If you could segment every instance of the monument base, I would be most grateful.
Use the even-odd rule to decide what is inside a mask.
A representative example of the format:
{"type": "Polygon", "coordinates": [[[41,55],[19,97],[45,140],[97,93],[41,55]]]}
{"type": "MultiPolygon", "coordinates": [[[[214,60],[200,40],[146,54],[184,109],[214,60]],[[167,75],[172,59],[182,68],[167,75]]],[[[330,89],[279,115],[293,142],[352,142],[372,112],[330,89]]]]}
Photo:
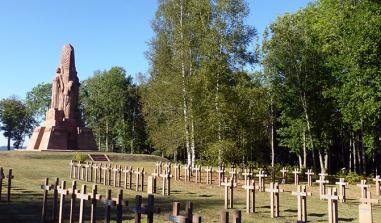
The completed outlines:
{"type": "Polygon", "coordinates": [[[27,150],[93,150],[97,150],[95,139],[92,131],[90,128],[80,127],[75,126],[75,120],[67,119],[63,119],[63,112],[59,110],[55,109],[49,109],[46,115],[47,118],[44,124],[46,126],[37,127],[33,132],[32,136],[28,145],[27,150]]]}

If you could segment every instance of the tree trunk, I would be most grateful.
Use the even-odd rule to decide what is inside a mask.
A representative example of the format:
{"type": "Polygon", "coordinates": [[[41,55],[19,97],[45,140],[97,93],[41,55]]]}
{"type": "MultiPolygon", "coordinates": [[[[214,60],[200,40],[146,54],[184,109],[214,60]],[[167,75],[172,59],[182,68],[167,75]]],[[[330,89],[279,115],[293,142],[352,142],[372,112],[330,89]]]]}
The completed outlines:
{"type": "Polygon", "coordinates": [[[11,141],[11,137],[10,134],[9,134],[7,142],[7,150],[10,151],[11,146],[10,145],[11,141]]]}
{"type": "Polygon", "coordinates": [[[328,149],[325,149],[324,160],[324,167],[327,172],[328,172],[328,157],[329,159],[328,153],[328,149]]]}
{"type": "MultiPolygon", "coordinates": [[[[181,54],[181,67],[182,81],[183,105],[184,125],[185,146],[187,151],[187,161],[188,165],[192,165],[192,157],[190,145],[189,132],[189,127],[188,106],[188,99],[186,85],[186,77],[185,64],[185,60],[184,45],[182,45],[181,54]]],[[[181,28],[180,37],[181,43],[184,43],[183,22],[183,18],[184,14],[183,9],[183,0],[181,0],[180,5],[180,30],[181,28]]]]}
{"type": "Polygon", "coordinates": [[[302,162],[303,164],[302,158],[303,157],[299,154],[298,153],[299,167],[301,170],[302,166],[302,162]]]}
{"type": "Polygon", "coordinates": [[[320,166],[321,172],[325,172],[324,165],[323,156],[321,152],[321,150],[317,150],[319,151],[319,156],[320,166]]]}
{"type": "Polygon", "coordinates": [[[356,153],[357,155],[356,148],[356,142],[353,134],[351,134],[352,143],[353,159],[353,166],[354,172],[358,173],[357,172],[358,170],[357,159],[356,153]]]}
{"type": "Polygon", "coordinates": [[[303,135],[303,166],[301,167],[306,168],[307,166],[307,158],[306,143],[306,133],[304,128],[303,135]]]}

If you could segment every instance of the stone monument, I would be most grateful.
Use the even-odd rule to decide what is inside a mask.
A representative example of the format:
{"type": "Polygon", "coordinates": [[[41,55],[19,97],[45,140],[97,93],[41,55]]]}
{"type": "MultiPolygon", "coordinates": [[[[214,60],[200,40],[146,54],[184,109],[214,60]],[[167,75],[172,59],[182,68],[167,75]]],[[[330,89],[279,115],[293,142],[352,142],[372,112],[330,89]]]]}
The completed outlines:
{"type": "Polygon", "coordinates": [[[29,150],[96,150],[96,143],[91,129],[84,127],[78,107],[79,88],[80,84],[77,75],[75,64],[74,49],[69,43],[63,46],[60,63],[57,69],[52,85],[52,95],[50,107],[46,114],[46,119],[42,126],[36,128],[33,133],[27,148],[29,150]]]}

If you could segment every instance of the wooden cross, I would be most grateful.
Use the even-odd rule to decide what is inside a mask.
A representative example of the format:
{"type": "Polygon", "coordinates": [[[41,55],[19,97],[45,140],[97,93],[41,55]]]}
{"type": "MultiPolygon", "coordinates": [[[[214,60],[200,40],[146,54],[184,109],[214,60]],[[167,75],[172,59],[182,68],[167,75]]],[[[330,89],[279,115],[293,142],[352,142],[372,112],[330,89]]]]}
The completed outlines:
{"type": "Polygon", "coordinates": [[[2,193],[2,189],[3,179],[5,179],[4,171],[2,167],[0,167],[0,200],[1,202],[2,193]]]}
{"type": "Polygon", "coordinates": [[[43,185],[41,185],[41,189],[43,190],[43,203],[42,207],[41,222],[46,222],[47,205],[48,193],[52,188],[52,186],[48,184],[49,179],[47,178],[45,178],[45,181],[43,185]]]}
{"type": "Polygon", "coordinates": [[[7,177],[8,181],[7,190],[7,201],[10,202],[11,196],[11,182],[14,177],[14,175],[12,175],[12,169],[9,169],[9,171],[7,177]]]}
{"type": "Polygon", "coordinates": [[[171,186],[170,182],[172,175],[169,173],[167,172],[163,174],[160,174],[160,177],[162,177],[162,194],[163,196],[168,195],[169,197],[170,193],[170,184],[171,186]]]}
{"type": "Polygon", "coordinates": [[[278,183],[272,183],[271,181],[270,186],[271,187],[265,190],[265,191],[270,193],[270,202],[271,216],[272,218],[277,217],[279,217],[279,193],[284,191],[283,189],[279,189],[279,187],[278,183]]]}
{"type": "Polygon", "coordinates": [[[174,166],[175,173],[175,177],[174,177],[176,181],[179,180],[180,180],[180,173],[181,175],[180,169],[180,165],[177,163],[175,163],[174,166]]]}
{"type": "Polygon", "coordinates": [[[172,205],[172,214],[167,215],[166,218],[169,222],[180,223],[201,223],[201,217],[196,215],[193,215],[193,203],[191,202],[187,202],[186,207],[186,214],[184,215],[180,215],[180,203],[178,202],[173,202],[172,205]]]}
{"type": "Polygon", "coordinates": [[[372,187],[371,186],[366,184],[366,180],[361,180],[361,183],[356,185],[359,187],[360,187],[361,193],[361,198],[368,198],[366,197],[367,195],[368,188],[372,187]]]}
{"type": "Polygon", "coordinates": [[[233,208],[233,193],[234,189],[237,185],[231,178],[229,182],[227,179],[227,177],[225,177],[225,181],[220,185],[225,186],[225,200],[224,205],[225,203],[225,209],[232,208],[233,208]]]}
{"type": "Polygon", "coordinates": [[[76,176],[74,176],[75,170],[75,163],[72,159],[69,164],[70,168],[70,179],[72,179],[76,176]]]}
{"type": "Polygon", "coordinates": [[[100,165],[94,164],[93,169],[94,167],[94,173],[95,171],[94,176],[94,183],[98,183],[99,182],[100,184],[101,180],[101,173],[100,169],[101,171],[100,167],[101,169],[101,163],[100,165]]]}
{"type": "Polygon", "coordinates": [[[381,179],[380,175],[378,175],[372,180],[375,181],[376,192],[376,196],[381,196],[381,188],[380,183],[381,185],[381,179]]]}
{"type": "Polygon", "coordinates": [[[207,178],[206,183],[208,184],[212,184],[213,180],[212,176],[213,170],[211,166],[210,166],[206,168],[205,169],[207,178]]]}
{"type": "Polygon", "coordinates": [[[109,176],[108,172],[110,172],[110,168],[109,168],[108,164],[104,164],[106,165],[101,167],[101,168],[103,172],[103,183],[104,185],[108,185],[109,184],[109,180],[110,180],[108,176],[109,176]]]}
{"type": "Polygon", "coordinates": [[[122,215],[123,211],[123,205],[127,206],[128,205],[127,201],[124,201],[123,198],[123,190],[120,189],[118,194],[117,198],[113,198],[114,202],[115,201],[117,212],[117,218],[116,222],[118,223],[122,223],[123,219],[122,215]]]}
{"type": "Polygon", "coordinates": [[[82,180],[82,174],[81,176],[82,170],[82,163],[83,162],[79,161],[76,166],[76,176],[75,178],[80,180],[81,178],[82,180]]]}
{"type": "Polygon", "coordinates": [[[70,217],[69,221],[70,223],[74,223],[75,215],[76,198],[76,196],[79,192],[79,190],[77,190],[77,183],[74,179],[72,182],[72,188],[68,189],[68,191],[70,195],[71,204],[70,207],[70,217]]]}
{"type": "Polygon", "coordinates": [[[162,162],[160,161],[161,162],[156,162],[155,166],[156,164],[156,167],[157,173],[160,174],[162,173],[162,162]]]}
{"type": "Polygon", "coordinates": [[[195,179],[196,177],[195,182],[197,183],[201,183],[201,166],[197,166],[196,164],[195,168],[192,169],[195,171],[195,179]]]}
{"type": "Polygon", "coordinates": [[[221,165],[219,165],[217,170],[218,176],[219,186],[221,186],[221,184],[224,178],[225,172],[225,167],[221,165]]]}
{"type": "Polygon", "coordinates": [[[315,181],[318,183],[319,183],[319,188],[320,200],[321,200],[325,199],[323,197],[326,193],[326,189],[325,184],[329,183],[329,181],[328,180],[324,180],[324,176],[320,176],[320,179],[315,181]]]}
{"type": "Polygon", "coordinates": [[[166,162],[164,166],[165,167],[165,171],[167,172],[171,172],[171,163],[170,162],[166,162]]]}
{"type": "Polygon", "coordinates": [[[121,183],[121,173],[122,171],[120,166],[117,165],[116,164],[112,170],[113,172],[113,181],[114,187],[120,187],[121,183]]]}
{"type": "Polygon", "coordinates": [[[62,181],[61,184],[61,185],[57,190],[60,195],[60,199],[59,212],[59,223],[62,223],[63,221],[63,214],[64,202],[65,196],[69,195],[69,192],[67,188],[66,190],[66,181],[62,181]]]}
{"type": "Polygon", "coordinates": [[[294,185],[299,185],[299,174],[302,172],[297,168],[296,167],[292,173],[294,174],[294,185]]]}
{"type": "Polygon", "coordinates": [[[111,206],[115,206],[116,204],[116,203],[112,198],[111,194],[111,190],[109,189],[107,192],[106,197],[103,199],[102,200],[105,210],[105,223],[109,223],[110,221],[110,212],[111,206]]]}
{"type": "Polygon", "coordinates": [[[190,181],[191,175],[191,167],[188,163],[188,165],[184,165],[185,179],[186,183],[188,181],[190,181]]]}
{"type": "Polygon", "coordinates": [[[90,200],[90,196],[91,195],[87,194],[86,189],[86,185],[82,185],[81,192],[76,194],[76,198],[79,199],[80,199],[80,204],[79,219],[79,223],[83,223],[84,222],[84,218],[83,214],[84,210],[84,203],[85,199],[86,201],[90,200]]]}
{"type": "Polygon", "coordinates": [[[328,201],[328,222],[331,223],[337,223],[338,221],[338,199],[339,199],[337,195],[336,188],[329,188],[328,190],[328,194],[323,195],[323,199],[327,199],[328,201]]]}
{"type": "Polygon", "coordinates": [[[243,177],[244,175],[244,182],[246,182],[246,181],[251,179],[253,175],[252,171],[250,170],[252,169],[248,169],[246,168],[242,174],[243,177]]]}
{"type": "Polygon", "coordinates": [[[307,196],[311,196],[312,195],[309,191],[308,193],[305,185],[298,185],[297,188],[297,192],[292,192],[292,195],[296,195],[297,197],[297,201],[298,215],[297,222],[307,222],[307,196]]]}
{"type": "Polygon", "coordinates": [[[284,167],[283,167],[281,171],[282,173],[282,184],[283,184],[287,183],[287,179],[288,169],[284,167]]]}
{"type": "Polygon", "coordinates": [[[87,182],[89,181],[89,169],[90,165],[89,162],[86,162],[85,166],[84,164],[85,174],[84,180],[87,182]]]}
{"type": "Polygon", "coordinates": [[[160,208],[155,208],[154,205],[154,195],[148,195],[148,198],[147,203],[149,204],[143,207],[142,206],[142,198],[140,195],[136,195],[136,205],[134,209],[133,207],[133,211],[135,214],[135,223],[141,223],[141,214],[146,214],[147,216],[147,223],[153,223],[153,218],[155,213],[160,213],[160,208]]]}
{"type": "Polygon", "coordinates": [[[345,179],[344,178],[340,178],[338,183],[337,181],[336,183],[334,184],[339,185],[339,200],[342,204],[343,203],[346,201],[346,187],[348,184],[349,183],[345,182],[345,179]]]}
{"type": "Polygon", "coordinates": [[[126,166],[123,170],[122,172],[124,173],[124,185],[125,189],[127,189],[129,185],[129,189],[132,189],[132,175],[133,171],[131,166],[129,167],[126,166]]]}
{"type": "Polygon", "coordinates": [[[135,188],[136,191],[139,191],[140,185],[140,175],[141,177],[141,191],[144,191],[144,169],[143,167],[141,171],[140,171],[138,167],[137,170],[135,172],[136,177],[134,178],[136,179],[135,188]]]}
{"type": "Polygon", "coordinates": [[[231,167],[229,172],[230,178],[234,181],[232,182],[237,182],[237,171],[235,167],[231,167]]]}
{"type": "Polygon", "coordinates": [[[308,169],[308,171],[304,173],[307,175],[307,184],[308,186],[312,186],[312,176],[314,175],[314,171],[313,173],[312,169],[308,169]]]}
{"type": "Polygon", "coordinates": [[[255,184],[255,180],[253,179],[246,179],[245,181],[245,185],[242,186],[242,188],[246,190],[246,212],[249,213],[254,213],[255,211],[255,188],[256,190],[255,184]]]}
{"type": "Polygon", "coordinates": [[[96,219],[97,211],[96,213],[97,207],[97,201],[102,199],[102,196],[98,194],[97,193],[97,186],[98,185],[94,184],[92,189],[92,193],[90,193],[88,194],[90,198],[91,206],[91,223],[96,223],[96,219]]]}
{"type": "Polygon", "coordinates": [[[258,190],[259,188],[259,192],[265,192],[265,178],[267,177],[267,173],[266,175],[263,170],[259,170],[259,173],[256,175],[259,179],[258,183],[259,185],[258,190]]]}
{"type": "Polygon", "coordinates": [[[156,177],[154,176],[148,176],[147,183],[147,194],[152,194],[156,193],[156,177]]]}
{"type": "Polygon", "coordinates": [[[58,210],[57,212],[58,206],[58,192],[59,182],[59,178],[56,178],[56,179],[55,183],[52,185],[53,189],[52,187],[53,193],[53,206],[52,217],[53,221],[51,222],[57,222],[58,214],[58,210]]]}
{"type": "Polygon", "coordinates": [[[361,205],[360,203],[359,208],[359,222],[362,223],[372,223],[373,221],[372,208],[372,204],[378,204],[378,199],[371,199],[371,192],[368,191],[367,194],[366,198],[360,198],[361,205]]]}

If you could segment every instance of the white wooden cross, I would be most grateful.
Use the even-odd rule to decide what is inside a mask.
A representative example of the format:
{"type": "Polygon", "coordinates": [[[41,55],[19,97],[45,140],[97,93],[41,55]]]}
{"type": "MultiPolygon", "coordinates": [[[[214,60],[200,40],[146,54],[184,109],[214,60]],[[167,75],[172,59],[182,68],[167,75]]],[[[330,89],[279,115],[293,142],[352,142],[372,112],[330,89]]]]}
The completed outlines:
{"type": "Polygon", "coordinates": [[[228,181],[227,177],[225,177],[225,181],[220,184],[225,187],[225,200],[224,205],[225,203],[225,209],[232,208],[233,208],[233,194],[234,188],[238,185],[231,179],[228,181]]]}
{"type": "Polygon", "coordinates": [[[271,214],[271,218],[278,217],[279,217],[279,193],[284,191],[283,189],[279,189],[279,187],[278,183],[272,183],[271,181],[270,186],[271,187],[265,190],[265,191],[270,193],[270,204],[271,214]]]}
{"type": "Polygon", "coordinates": [[[72,182],[72,187],[68,189],[68,190],[70,197],[71,204],[70,205],[70,217],[69,221],[70,223],[74,223],[75,215],[76,197],[76,196],[79,192],[79,190],[77,190],[77,183],[74,179],[72,182]]]}
{"type": "Polygon", "coordinates": [[[102,167],[103,173],[103,183],[104,185],[108,185],[110,184],[111,168],[108,164],[104,164],[106,165],[102,167]]]}
{"type": "Polygon", "coordinates": [[[302,172],[297,168],[296,167],[292,173],[294,174],[294,183],[295,185],[299,185],[299,174],[302,172]]]}
{"type": "Polygon", "coordinates": [[[361,205],[360,203],[359,208],[359,222],[362,223],[372,223],[373,221],[372,208],[372,204],[378,204],[378,199],[371,199],[371,192],[368,191],[367,194],[366,198],[360,198],[361,205]]]}
{"type": "Polygon", "coordinates": [[[171,163],[170,162],[166,162],[164,166],[165,167],[165,171],[167,172],[171,172],[171,163]]]}
{"type": "Polygon", "coordinates": [[[381,185],[381,179],[380,175],[378,175],[372,180],[375,181],[376,192],[376,196],[381,196],[381,188],[380,183],[381,185]]]}
{"type": "Polygon", "coordinates": [[[258,174],[256,175],[259,179],[258,184],[259,184],[258,186],[259,192],[265,192],[265,178],[267,177],[267,173],[266,175],[263,170],[260,169],[258,174]]]}
{"type": "Polygon", "coordinates": [[[217,170],[218,176],[219,186],[221,186],[221,184],[224,178],[225,172],[225,167],[221,165],[219,165],[217,170]]]}
{"type": "Polygon", "coordinates": [[[60,195],[60,199],[59,214],[59,223],[62,223],[63,221],[63,212],[65,196],[67,196],[69,193],[68,189],[66,189],[66,181],[62,181],[61,183],[61,187],[60,185],[57,190],[60,195]]]}
{"type": "Polygon", "coordinates": [[[43,200],[42,211],[41,220],[42,222],[46,222],[47,205],[48,195],[48,190],[49,192],[52,188],[53,190],[53,186],[48,184],[49,179],[47,178],[46,177],[43,185],[41,185],[41,189],[43,190],[43,200]]]}
{"type": "Polygon", "coordinates": [[[250,179],[252,178],[253,174],[250,168],[245,168],[245,169],[242,174],[243,177],[244,175],[244,182],[245,182],[250,179]]]}
{"type": "Polygon", "coordinates": [[[319,192],[320,200],[321,200],[325,199],[323,197],[326,193],[326,184],[330,182],[329,181],[324,179],[324,176],[320,176],[320,179],[315,181],[318,183],[319,183],[319,192]]]}
{"type": "Polygon", "coordinates": [[[328,203],[328,222],[331,223],[337,223],[338,221],[338,202],[339,196],[338,198],[336,188],[329,188],[327,194],[323,195],[323,199],[327,199],[328,203]]]}
{"type": "Polygon", "coordinates": [[[366,180],[361,180],[361,183],[356,185],[359,187],[360,187],[361,193],[361,198],[367,198],[367,193],[369,187],[370,189],[371,185],[369,185],[365,184],[367,183],[366,180]]]}
{"type": "Polygon", "coordinates": [[[282,173],[282,184],[283,184],[287,183],[287,179],[288,169],[284,167],[283,167],[281,171],[282,173]]]}
{"type": "Polygon", "coordinates": [[[312,195],[309,191],[308,193],[305,185],[298,185],[297,188],[297,192],[292,192],[292,196],[293,195],[297,196],[297,201],[298,215],[297,222],[307,222],[307,196],[311,196],[312,195]]]}
{"type": "Polygon", "coordinates": [[[211,166],[210,166],[206,168],[205,169],[205,170],[207,177],[206,183],[208,184],[212,184],[213,180],[212,176],[213,170],[211,166]]]}
{"type": "Polygon", "coordinates": [[[169,197],[170,193],[170,184],[171,186],[170,181],[172,176],[169,172],[165,172],[167,173],[160,174],[160,177],[162,177],[162,195],[164,196],[168,195],[169,197]]]}
{"type": "Polygon", "coordinates": [[[180,180],[180,173],[181,175],[180,170],[180,166],[181,168],[180,164],[176,163],[174,165],[175,175],[174,179],[177,181],[178,180],[180,180]]]}
{"type": "Polygon", "coordinates": [[[126,190],[129,186],[129,189],[132,189],[132,175],[133,171],[131,166],[127,167],[126,165],[125,167],[122,171],[124,174],[124,187],[126,190]]]}
{"type": "Polygon", "coordinates": [[[99,194],[97,194],[97,186],[98,185],[94,184],[92,189],[92,193],[90,193],[88,194],[90,199],[91,205],[91,217],[90,221],[91,223],[95,223],[96,222],[96,218],[97,212],[96,213],[97,207],[97,201],[102,199],[102,196],[99,194]]]}
{"type": "Polygon", "coordinates": [[[105,208],[105,223],[109,223],[110,221],[110,208],[111,206],[115,206],[116,204],[116,203],[112,198],[111,194],[111,190],[109,190],[111,189],[107,190],[106,198],[102,199],[103,204],[105,208]]]}
{"type": "Polygon", "coordinates": [[[82,163],[83,162],[79,161],[76,166],[76,177],[74,178],[78,179],[82,179],[82,174],[81,176],[82,172],[82,163]]]}
{"type": "Polygon", "coordinates": [[[120,166],[117,165],[116,164],[112,170],[113,172],[114,187],[120,187],[121,185],[121,174],[122,170],[120,166]]]}
{"type": "Polygon", "coordinates": [[[13,176],[12,171],[14,170],[10,169],[9,168],[8,175],[6,176],[8,180],[7,189],[7,201],[10,202],[11,196],[11,187],[12,179],[14,179],[14,174],[13,176]]]}
{"type": "Polygon", "coordinates": [[[229,173],[231,179],[236,183],[237,181],[237,169],[235,167],[231,167],[229,173]]]}
{"type": "Polygon", "coordinates": [[[74,176],[75,170],[74,169],[76,164],[75,163],[72,159],[69,164],[70,166],[70,179],[72,179],[76,176],[74,176]]]}
{"type": "Polygon", "coordinates": [[[160,174],[162,173],[162,162],[160,161],[161,162],[156,162],[155,166],[156,164],[156,167],[157,173],[160,174]]]}
{"type": "Polygon", "coordinates": [[[143,192],[144,190],[144,168],[142,168],[141,172],[138,167],[136,171],[135,172],[135,176],[136,174],[135,179],[136,181],[135,186],[136,186],[135,190],[138,191],[139,191],[140,185],[140,175],[141,177],[141,184],[142,182],[141,188],[143,192]]]}
{"type": "Polygon", "coordinates": [[[349,183],[345,182],[345,179],[344,178],[340,178],[338,183],[337,181],[336,184],[337,185],[339,185],[339,200],[342,204],[343,203],[346,201],[346,187],[348,184],[349,183]]]}
{"type": "Polygon", "coordinates": [[[87,161],[84,165],[85,172],[85,176],[83,178],[87,183],[89,180],[89,171],[90,163],[88,162],[87,161]]]}
{"type": "Polygon", "coordinates": [[[242,186],[242,188],[246,190],[246,212],[249,213],[254,213],[255,211],[255,188],[256,190],[255,183],[255,179],[249,179],[245,180],[245,185],[242,186]]]}
{"type": "Polygon", "coordinates": [[[85,199],[87,202],[90,198],[90,196],[91,195],[87,194],[86,189],[86,185],[82,185],[81,192],[76,194],[76,196],[79,200],[80,198],[80,204],[79,219],[79,223],[83,223],[84,222],[84,218],[83,214],[84,210],[84,203],[85,199]]]}
{"type": "Polygon", "coordinates": [[[94,183],[98,183],[99,182],[100,184],[101,180],[101,164],[98,165],[96,164],[93,165],[94,171],[94,183]]]}
{"type": "Polygon", "coordinates": [[[201,183],[201,166],[196,165],[193,169],[195,172],[195,179],[196,177],[195,182],[197,183],[201,183]]]}
{"type": "Polygon", "coordinates": [[[308,171],[304,173],[307,175],[307,184],[308,186],[312,186],[312,176],[314,175],[314,171],[313,173],[312,169],[308,169],[308,171]]]}

